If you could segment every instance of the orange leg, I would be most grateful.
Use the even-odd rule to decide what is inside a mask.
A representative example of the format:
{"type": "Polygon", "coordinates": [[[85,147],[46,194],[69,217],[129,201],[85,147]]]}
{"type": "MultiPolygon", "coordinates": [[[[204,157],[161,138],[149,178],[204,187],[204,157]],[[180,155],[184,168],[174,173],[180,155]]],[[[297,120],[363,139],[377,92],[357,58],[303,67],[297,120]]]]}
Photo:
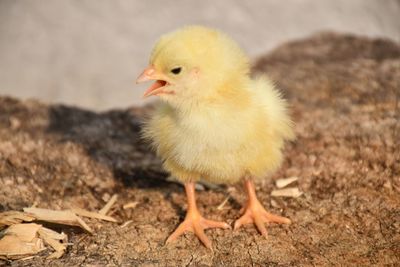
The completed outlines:
{"type": "Polygon", "coordinates": [[[280,223],[289,224],[291,223],[290,219],[269,213],[264,208],[257,198],[255,191],[254,183],[250,180],[245,180],[245,186],[248,196],[247,206],[243,210],[243,215],[236,221],[234,225],[234,229],[238,229],[241,225],[254,223],[261,234],[265,237],[267,237],[268,233],[264,223],[269,223],[271,222],[276,223],[280,223]]]}
{"type": "Polygon", "coordinates": [[[169,237],[166,241],[166,243],[173,241],[178,237],[184,233],[188,231],[194,233],[207,248],[212,249],[211,242],[207,237],[204,232],[205,229],[212,228],[222,228],[229,229],[231,228],[227,223],[223,222],[209,220],[202,217],[196,205],[195,192],[195,187],[193,182],[188,182],[190,183],[185,183],[185,188],[187,196],[188,205],[188,209],[184,220],[178,227],[169,237]]]}

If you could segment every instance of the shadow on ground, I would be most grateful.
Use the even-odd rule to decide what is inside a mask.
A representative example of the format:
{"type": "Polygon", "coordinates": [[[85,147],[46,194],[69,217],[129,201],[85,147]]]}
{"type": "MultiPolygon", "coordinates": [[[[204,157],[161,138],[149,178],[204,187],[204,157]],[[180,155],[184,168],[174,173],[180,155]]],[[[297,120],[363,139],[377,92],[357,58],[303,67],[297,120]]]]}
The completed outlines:
{"type": "Polygon", "coordinates": [[[48,133],[57,135],[60,142],[72,142],[78,144],[85,149],[88,156],[95,161],[109,167],[112,171],[115,178],[126,186],[130,186],[142,188],[162,187],[169,183],[164,181],[167,176],[167,174],[161,170],[161,163],[150,150],[149,145],[145,143],[141,136],[141,126],[143,119],[143,110],[134,109],[122,111],[116,110],[103,113],[97,113],[73,107],[59,105],[49,107],[49,120],[48,133]]]}

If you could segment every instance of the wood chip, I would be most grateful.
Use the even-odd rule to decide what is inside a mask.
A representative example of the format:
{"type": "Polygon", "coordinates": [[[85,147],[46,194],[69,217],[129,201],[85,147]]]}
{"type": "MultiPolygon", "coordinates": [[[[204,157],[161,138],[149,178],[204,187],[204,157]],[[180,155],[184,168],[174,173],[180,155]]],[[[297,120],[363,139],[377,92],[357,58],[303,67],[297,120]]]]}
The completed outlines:
{"type": "Polygon", "coordinates": [[[78,222],[80,226],[88,232],[92,234],[93,234],[93,230],[83,221],[80,217],[76,216],[78,222]]]}
{"type": "Polygon", "coordinates": [[[124,205],[123,204],[123,209],[127,209],[134,208],[140,203],[136,201],[134,202],[130,202],[124,205]]]}
{"type": "Polygon", "coordinates": [[[133,222],[132,220],[129,220],[125,222],[119,227],[124,228],[133,222]]]}
{"type": "Polygon", "coordinates": [[[55,251],[55,252],[48,256],[47,259],[50,259],[59,258],[63,255],[65,251],[67,246],[65,243],[61,243],[60,241],[65,239],[65,235],[64,234],[60,234],[52,230],[42,227],[38,232],[40,237],[44,240],[44,242],[52,247],[55,251]]]}
{"type": "Polygon", "coordinates": [[[42,226],[43,227],[39,229],[39,234],[41,235],[45,235],[53,239],[65,242],[66,243],[68,242],[68,238],[66,234],[64,233],[59,233],[53,230],[42,226]]]}
{"type": "Polygon", "coordinates": [[[29,223],[27,224],[16,224],[11,226],[5,231],[5,235],[0,241],[0,257],[3,258],[14,259],[18,259],[22,258],[39,253],[41,251],[46,250],[41,239],[37,237],[37,233],[42,226],[34,223],[29,223]]]}
{"type": "Polygon", "coordinates": [[[4,226],[9,226],[11,225],[20,223],[26,221],[24,222],[29,222],[35,220],[35,218],[23,212],[15,211],[10,211],[6,212],[0,213],[0,229],[6,227],[4,226]]]}
{"type": "Polygon", "coordinates": [[[24,257],[17,260],[19,261],[26,261],[34,258],[36,256],[27,256],[29,257],[24,257]]]}
{"type": "Polygon", "coordinates": [[[42,227],[41,225],[34,223],[24,223],[20,224],[16,224],[12,225],[8,228],[5,231],[5,235],[9,235],[18,236],[18,238],[22,241],[31,242],[37,235],[38,230],[42,227]]]}
{"type": "Polygon", "coordinates": [[[71,209],[71,211],[76,214],[81,216],[86,217],[97,219],[99,219],[112,222],[117,222],[117,220],[109,216],[104,215],[96,212],[93,212],[78,208],[75,208],[71,209]]]}
{"type": "Polygon", "coordinates": [[[293,187],[289,188],[281,189],[277,190],[273,190],[271,193],[271,196],[280,197],[292,197],[296,198],[302,195],[303,193],[296,187],[293,187]]]}
{"type": "Polygon", "coordinates": [[[282,188],[285,187],[290,184],[298,180],[298,177],[288,177],[290,178],[285,178],[279,179],[276,181],[276,185],[278,188],[282,188]]]}
{"type": "Polygon", "coordinates": [[[90,233],[94,233],[93,232],[89,226],[80,218],[74,213],[73,212],[69,210],[64,210],[60,211],[38,208],[30,207],[32,208],[24,208],[24,211],[28,213],[34,217],[38,220],[54,223],[74,226],[78,226],[90,233]]]}
{"type": "Polygon", "coordinates": [[[106,204],[99,212],[99,214],[106,215],[115,203],[117,201],[118,195],[116,194],[114,194],[111,198],[106,204]]]}
{"type": "Polygon", "coordinates": [[[272,207],[276,208],[280,208],[280,207],[277,202],[273,199],[272,198],[270,202],[272,207]]]}
{"type": "Polygon", "coordinates": [[[34,255],[46,249],[43,244],[43,241],[39,238],[35,238],[30,242],[21,241],[17,236],[4,236],[0,241],[0,255],[9,259],[16,259],[23,258],[30,255],[34,255]]]}
{"type": "Polygon", "coordinates": [[[54,239],[54,234],[51,234],[53,233],[47,231],[43,231],[41,228],[39,231],[39,236],[43,239],[45,243],[49,245],[56,251],[60,251],[64,252],[67,248],[68,247],[64,244],[59,241],[61,240],[54,239]]]}
{"type": "Polygon", "coordinates": [[[23,210],[29,214],[33,216],[38,220],[63,224],[72,225],[76,225],[76,215],[72,212],[68,210],[54,210],[31,207],[29,208],[24,208],[23,210]]]}
{"type": "Polygon", "coordinates": [[[64,254],[66,252],[62,251],[55,251],[55,252],[48,256],[47,259],[57,259],[61,258],[64,254]]]}
{"type": "Polygon", "coordinates": [[[203,184],[199,183],[195,183],[195,189],[199,191],[204,191],[205,190],[205,186],[203,184]]]}
{"type": "Polygon", "coordinates": [[[230,196],[227,196],[223,202],[217,207],[217,210],[222,210],[223,209],[225,205],[228,201],[230,198],[230,196]]]}

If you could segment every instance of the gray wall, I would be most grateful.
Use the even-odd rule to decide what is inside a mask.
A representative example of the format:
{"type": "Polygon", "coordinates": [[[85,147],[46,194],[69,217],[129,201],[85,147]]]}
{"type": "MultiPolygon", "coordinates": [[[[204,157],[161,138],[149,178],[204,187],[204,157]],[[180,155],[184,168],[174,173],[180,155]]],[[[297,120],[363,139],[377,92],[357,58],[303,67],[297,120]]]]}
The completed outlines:
{"type": "Polygon", "coordinates": [[[135,78],[147,62],[150,49],[160,34],[186,24],[203,24],[219,28],[231,35],[252,56],[264,53],[284,41],[305,37],[317,31],[330,30],[385,37],[400,41],[400,2],[395,0],[297,0],[277,1],[271,0],[235,1],[221,0],[217,1],[159,0],[148,1],[108,0],[32,1],[0,0],[0,94],[24,98],[33,97],[46,101],[67,103],[99,110],[143,103],[140,97],[145,87],[134,85],[135,78]]]}

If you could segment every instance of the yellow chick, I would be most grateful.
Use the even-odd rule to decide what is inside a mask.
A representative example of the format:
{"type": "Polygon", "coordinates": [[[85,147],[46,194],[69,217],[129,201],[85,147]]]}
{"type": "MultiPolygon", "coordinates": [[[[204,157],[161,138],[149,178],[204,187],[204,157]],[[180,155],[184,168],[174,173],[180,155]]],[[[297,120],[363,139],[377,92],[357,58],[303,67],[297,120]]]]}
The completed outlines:
{"type": "Polygon", "coordinates": [[[144,92],[144,97],[158,95],[162,100],[152,117],[145,123],[144,136],[150,139],[158,154],[162,159],[164,168],[184,183],[187,196],[188,208],[185,219],[167,240],[168,244],[186,231],[192,231],[206,247],[211,248],[211,242],[204,233],[204,229],[217,227],[230,228],[228,224],[203,218],[196,205],[194,183],[200,179],[215,183],[233,183],[244,181],[248,199],[242,215],[234,224],[235,230],[244,224],[254,223],[262,235],[267,236],[267,231],[264,223],[290,223],[289,219],[268,213],[256,197],[254,182],[268,176],[280,166],[282,159],[282,149],[285,140],[294,139],[292,124],[286,110],[286,103],[270,81],[265,77],[253,79],[249,76],[250,68],[249,59],[234,41],[224,34],[216,30],[200,26],[188,26],[162,36],[153,49],[150,59],[150,64],[138,78],[137,83],[155,79],[154,84],[144,92]]]}

